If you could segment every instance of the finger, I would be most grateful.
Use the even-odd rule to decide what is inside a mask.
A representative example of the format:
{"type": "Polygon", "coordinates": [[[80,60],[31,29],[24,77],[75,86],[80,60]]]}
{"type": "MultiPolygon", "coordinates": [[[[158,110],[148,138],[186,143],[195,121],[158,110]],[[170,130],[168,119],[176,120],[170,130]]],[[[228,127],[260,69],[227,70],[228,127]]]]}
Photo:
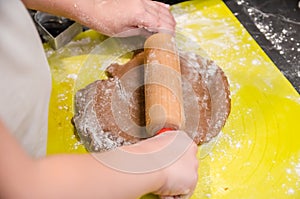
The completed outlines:
{"type": "MultiPolygon", "coordinates": [[[[198,159],[195,163],[195,167],[194,168],[197,173],[199,167],[199,163],[198,159]]],[[[198,176],[197,175],[197,177],[198,177],[198,176]]]]}
{"type": "MultiPolygon", "coordinates": [[[[199,159],[198,161],[196,154],[197,156],[198,146],[193,142],[190,147],[190,149],[192,153],[190,153],[190,154],[194,160],[193,165],[195,166],[193,167],[197,175],[194,177],[198,178],[198,171],[197,173],[199,166],[199,159]]],[[[198,179],[194,180],[197,181],[197,180],[198,179]]]]}
{"type": "Polygon", "coordinates": [[[198,151],[198,147],[196,143],[194,142],[193,142],[190,147],[192,148],[190,149],[194,152],[192,153],[196,155],[198,151]]]}
{"type": "Polygon", "coordinates": [[[160,199],[176,199],[181,196],[160,196],[160,199]]]}
{"type": "Polygon", "coordinates": [[[145,1],[146,6],[147,4],[146,10],[150,15],[153,19],[153,21],[157,24],[153,24],[154,26],[152,27],[157,28],[164,29],[164,28],[174,31],[176,23],[174,18],[170,11],[167,7],[162,5],[161,2],[159,5],[157,2],[151,1],[145,1]]]}
{"type": "Polygon", "coordinates": [[[174,196],[162,196],[161,199],[190,199],[193,194],[195,188],[195,186],[193,190],[192,188],[192,191],[189,191],[183,194],[174,196]]]}
{"type": "Polygon", "coordinates": [[[129,27],[127,27],[123,30],[124,31],[113,36],[116,37],[122,37],[139,36],[143,36],[147,38],[148,37],[152,35],[153,33],[148,30],[144,28],[140,28],[133,26],[129,27]]]}
{"type": "Polygon", "coordinates": [[[173,17],[169,9],[169,8],[166,7],[161,5],[162,4],[157,4],[157,2],[153,1],[147,1],[145,2],[146,6],[146,10],[153,15],[160,15],[166,18],[170,19],[174,18],[173,17]]]}
{"type": "Polygon", "coordinates": [[[170,10],[170,5],[159,2],[153,1],[153,2],[161,7],[162,7],[163,11],[164,9],[164,14],[168,16],[171,15],[170,19],[172,20],[172,24],[173,22],[175,26],[176,22],[175,19],[170,10]]]}
{"type": "Polygon", "coordinates": [[[172,33],[174,32],[174,28],[171,24],[165,23],[161,23],[160,20],[153,16],[148,13],[147,12],[143,20],[142,20],[140,25],[149,31],[154,33],[157,32],[163,32],[172,33]]]}
{"type": "Polygon", "coordinates": [[[175,27],[176,23],[174,18],[170,11],[167,7],[162,5],[161,2],[159,5],[157,2],[153,1],[148,1],[146,2],[147,6],[146,9],[151,15],[156,16],[158,17],[159,21],[160,21],[162,26],[165,24],[168,24],[174,27],[175,27]]]}
{"type": "Polygon", "coordinates": [[[191,193],[185,195],[181,195],[180,194],[179,199],[187,199],[191,198],[191,197],[193,193],[192,191],[191,193]]]}
{"type": "Polygon", "coordinates": [[[162,2],[156,1],[151,1],[159,5],[169,9],[170,7],[170,5],[162,2]]]}
{"type": "Polygon", "coordinates": [[[198,173],[196,172],[195,176],[194,174],[194,178],[193,181],[194,179],[194,184],[191,188],[189,192],[184,194],[182,195],[184,195],[188,196],[186,197],[189,198],[193,195],[194,191],[196,188],[198,180],[198,173]]]}
{"type": "Polygon", "coordinates": [[[136,19],[135,25],[138,27],[142,27],[147,29],[150,32],[166,32],[174,34],[173,33],[175,28],[174,25],[163,21],[162,20],[158,14],[151,14],[148,10],[143,17],[143,18],[136,19]]]}
{"type": "Polygon", "coordinates": [[[189,199],[191,197],[193,193],[191,193],[184,195],[170,196],[160,196],[160,199],[189,199]]]}

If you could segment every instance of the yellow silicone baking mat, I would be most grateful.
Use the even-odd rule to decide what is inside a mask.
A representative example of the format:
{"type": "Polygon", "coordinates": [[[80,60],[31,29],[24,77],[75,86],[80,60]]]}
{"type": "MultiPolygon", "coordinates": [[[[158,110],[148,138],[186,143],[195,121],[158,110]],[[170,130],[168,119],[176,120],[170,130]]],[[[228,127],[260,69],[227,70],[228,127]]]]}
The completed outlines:
{"type": "MultiPolygon", "coordinates": [[[[202,0],[200,1],[191,1],[172,6],[172,10],[177,22],[177,29],[187,37],[200,45],[210,58],[214,60],[225,72],[230,82],[232,109],[226,124],[219,136],[210,143],[199,147],[198,157],[200,162],[198,183],[192,199],[209,198],[217,199],[256,198],[262,199],[273,198],[300,198],[300,96],[226,6],[221,0],[202,0]]],[[[71,120],[73,113],[73,103],[75,83],[79,72],[89,53],[94,47],[107,37],[93,31],[86,31],[78,36],[68,45],[57,51],[53,51],[45,45],[45,50],[51,67],[53,86],[51,97],[49,115],[49,129],[47,154],[65,153],[85,153],[85,149],[76,138],[71,120]]],[[[91,71],[96,70],[99,59],[104,59],[104,55],[95,55],[95,60],[90,62],[91,71]]],[[[103,78],[100,71],[99,79],[103,78]]],[[[152,198],[155,196],[148,196],[145,198],[152,198]]]]}

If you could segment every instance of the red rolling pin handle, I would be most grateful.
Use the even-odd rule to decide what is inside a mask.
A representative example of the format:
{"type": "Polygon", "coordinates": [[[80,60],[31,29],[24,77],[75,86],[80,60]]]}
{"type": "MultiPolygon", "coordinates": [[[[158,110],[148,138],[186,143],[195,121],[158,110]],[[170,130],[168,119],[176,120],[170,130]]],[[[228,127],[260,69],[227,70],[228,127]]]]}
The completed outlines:
{"type": "Polygon", "coordinates": [[[156,135],[158,135],[167,131],[172,131],[176,129],[170,128],[163,128],[157,132],[156,135]]]}

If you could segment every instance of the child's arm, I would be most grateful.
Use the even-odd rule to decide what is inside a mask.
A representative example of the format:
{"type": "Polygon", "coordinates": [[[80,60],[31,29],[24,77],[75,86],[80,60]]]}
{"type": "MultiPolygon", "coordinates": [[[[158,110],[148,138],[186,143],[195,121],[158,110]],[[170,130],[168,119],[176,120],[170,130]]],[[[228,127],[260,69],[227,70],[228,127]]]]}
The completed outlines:
{"type": "MultiPolygon", "coordinates": [[[[153,192],[162,195],[175,195],[186,194],[193,191],[197,180],[197,172],[198,162],[195,155],[198,147],[194,144],[187,145],[185,153],[180,156],[174,163],[156,171],[152,172],[138,174],[121,172],[103,165],[90,154],[80,155],[58,155],[36,160],[31,159],[22,149],[15,139],[9,133],[2,123],[0,123],[0,198],[13,199],[21,198],[24,199],[40,198],[47,199],[55,199],[59,198],[70,199],[94,198],[117,199],[132,199],[137,198],[147,193],[153,192]]],[[[171,143],[175,136],[179,136],[183,144],[187,144],[187,136],[181,133],[173,133],[164,134],[132,146],[123,147],[122,149],[128,152],[135,153],[148,153],[152,151],[159,150],[171,143]]],[[[145,164],[156,164],[158,160],[149,158],[145,164]]]]}

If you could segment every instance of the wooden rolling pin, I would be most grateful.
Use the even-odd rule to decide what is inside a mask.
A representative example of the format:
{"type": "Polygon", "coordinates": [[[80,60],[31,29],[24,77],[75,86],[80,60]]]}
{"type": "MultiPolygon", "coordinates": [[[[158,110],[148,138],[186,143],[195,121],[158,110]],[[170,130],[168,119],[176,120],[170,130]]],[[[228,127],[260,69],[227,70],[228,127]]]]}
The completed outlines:
{"type": "MultiPolygon", "coordinates": [[[[144,67],[145,83],[145,101],[146,129],[149,135],[154,135],[170,130],[179,130],[184,128],[185,118],[184,113],[182,93],[181,70],[178,52],[176,48],[175,41],[172,35],[163,33],[157,33],[148,38],[144,44],[145,58],[144,62],[145,68],[144,67]]],[[[188,199],[189,196],[181,195],[179,196],[161,196],[160,199],[188,199]]]]}
{"type": "Polygon", "coordinates": [[[172,35],[164,33],[158,33],[149,37],[144,44],[145,56],[145,72],[144,70],[145,78],[145,101],[146,129],[149,135],[154,135],[169,130],[179,130],[184,128],[184,123],[185,121],[183,105],[181,74],[179,56],[176,47],[174,38],[172,35]]]}

